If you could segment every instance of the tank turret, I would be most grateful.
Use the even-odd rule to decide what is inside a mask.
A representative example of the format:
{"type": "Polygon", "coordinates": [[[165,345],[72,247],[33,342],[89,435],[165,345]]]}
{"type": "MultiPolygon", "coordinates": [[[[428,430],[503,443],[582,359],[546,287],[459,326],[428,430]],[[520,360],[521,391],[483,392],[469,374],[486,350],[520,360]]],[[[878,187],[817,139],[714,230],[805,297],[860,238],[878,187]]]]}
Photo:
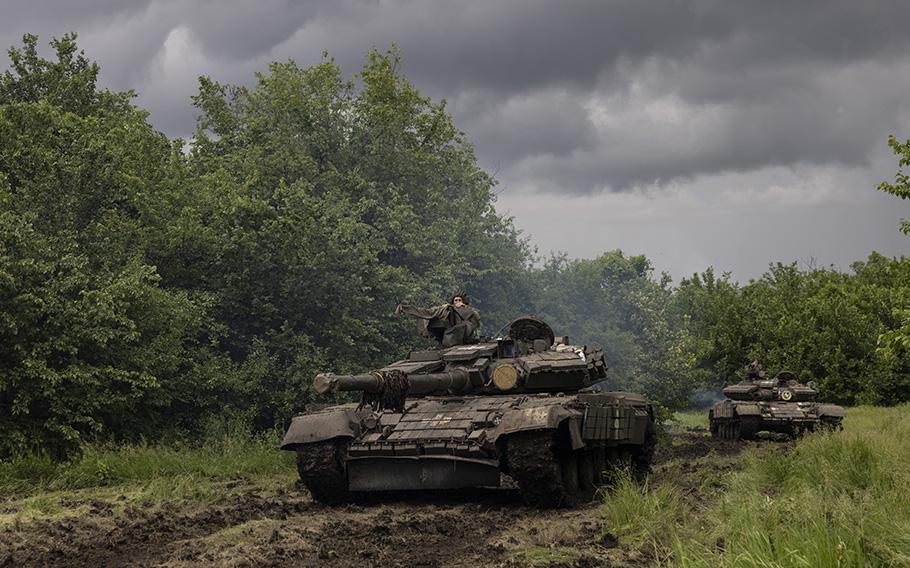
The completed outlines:
{"type": "Polygon", "coordinates": [[[527,315],[512,322],[505,337],[431,350],[412,351],[408,357],[368,373],[347,375],[321,373],[313,380],[316,393],[361,392],[361,401],[296,416],[286,434],[281,448],[296,451],[301,479],[318,501],[331,502],[347,500],[353,493],[392,490],[498,486],[503,473],[514,477],[528,503],[542,507],[570,504],[591,496],[609,467],[627,463],[639,477],[648,471],[654,447],[655,431],[652,408],[646,399],[634,393],[594,391],[590,385],[606,378],[607,368],[602,351],[570,343],[568,337],[556,337],[547,323],[527,315]]]}
{"type": "Polygon", "coordinates": [[[816,401],[818,394],[818,390],[813,382],[806,384],[799,383],[795,375],[791,372],[783,371],[770,380],[747,380],[737,384],[727,386],[723,389],[723,393],[728,399],[742,401],[774,401],[797,402],[807,402],[816,401]]]}

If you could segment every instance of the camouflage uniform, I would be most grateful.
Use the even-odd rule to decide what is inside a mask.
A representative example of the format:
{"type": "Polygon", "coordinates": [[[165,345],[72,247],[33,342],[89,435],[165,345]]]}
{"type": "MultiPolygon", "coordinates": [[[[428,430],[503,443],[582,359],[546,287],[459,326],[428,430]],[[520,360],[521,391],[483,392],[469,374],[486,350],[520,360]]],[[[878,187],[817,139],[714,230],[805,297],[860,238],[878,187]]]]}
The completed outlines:
{"type": "Polygon", "coordinates": [[[764,372],[763,367],[758,359],[754,359],[750,364],[746,366],[746,374],[747,380],[761,380],[764,376],[764,372]]]}
{"type": "Polygon", "coordinates": [[[467,304],[467,298],[463,295],[457,295],[465,300],[465,304],[457,307],[451,304],[444,304],[428,308],[421,308],[405,304],[399,304],[395,311],[396,315],[406,314],[418,319],[418,330],[421,336],[435,339],[441,348],[445,348],[476,341],[480,323],[480,312],[467,304]]]}

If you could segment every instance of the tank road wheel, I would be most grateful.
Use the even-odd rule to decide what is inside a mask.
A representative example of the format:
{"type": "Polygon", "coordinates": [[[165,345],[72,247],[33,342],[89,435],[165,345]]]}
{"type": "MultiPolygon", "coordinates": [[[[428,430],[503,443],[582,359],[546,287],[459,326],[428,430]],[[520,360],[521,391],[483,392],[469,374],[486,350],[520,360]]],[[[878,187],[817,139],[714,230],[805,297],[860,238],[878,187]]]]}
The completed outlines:
{"type": "Polygon", "coordinates": [[[739,419],[736,418],[732,419],[717,420],[712,426],[712,434],[716,432],[715,436],[725,440],[737,440],[741,438],[743,432],[741,423],[739,419]]]}
{"type": "Polygon", "coordinates": [[[519,486],[524,500],[528,505],[541,508],[552,508],[564,506],[572,506],[579,502],[592,497],[594,492],[593,475],[585,472],[585,468],[592,473],[593,461],[590,456],[584,457],[585,450],[572,451],[566,448],[559,448],[556,432],[542,431],[520,432],[509,436],[507,442],[507,451],[510,473],[519,486]],[[589,482],[591,487],[582,487],[589,482]]]}
{"type": "Polygon", "coordinates": [[[841,417],[830,417],[826,416],[822,417],[819,423],[822,431],[827,432],[833,432],[838,431],[843,429],[841,417]]]}
{"type": "Polygon", "coordinates": [[[755,438],[759,430],[760,424],[759,417],[755,416],[742,416],[738,424],[738,439],[751,440],[755,438]]]}
{"type": "Polygon", "coordinates": [[[301,444],[297,449],[297,465],[300,479],[310,492],[315,501],[325,504],[338,504],[349,500],[350,495],[345,467],[345,461],[350,440],[346,439],[334,439],[310,444],[301,444]]]}
{"type": "Polygon", "coordinates": [[[578,458],[574,452],[567,452],[559,456],[559,461],[560,465],[563,489],[567,497],[574,497],[578,492],[580,488],[579,475],[578,458]]]}
{"type": "Polygon", "coordinates": [[[595,482],[594,455],[598,449],[591,449],[587,448],[579,451],[578,460],[578,466],[579,486],[582,491],[593,491],[596,487],[595,482]]]}
{"type": "Polygon", "coordinates": [[[726,420],[720,423],[719,426],[720,438],[728,440],[736,440],[740,439],[741,427],[740,421],[735,418],[731,420],[726,420]]]}
{"type": "Polygon", "coordinates": [[[593,481],[595,486],[599,486],[605,483],[606,479],[606,459],[605,448],[601,447],[597,447],[592,449],[591,453],[592,457],[592,464],[594,476],[593,481]]]}

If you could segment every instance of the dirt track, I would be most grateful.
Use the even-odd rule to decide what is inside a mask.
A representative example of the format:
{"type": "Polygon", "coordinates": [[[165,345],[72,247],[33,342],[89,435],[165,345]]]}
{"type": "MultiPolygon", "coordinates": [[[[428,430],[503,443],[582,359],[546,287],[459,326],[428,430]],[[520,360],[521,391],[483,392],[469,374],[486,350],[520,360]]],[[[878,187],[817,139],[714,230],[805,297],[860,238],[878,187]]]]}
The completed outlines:
{"type": "MultiPolygon", "coordinates": [[[[530,561],[526,551],[538,548],[567,551],[564,561],[552,553],[550,566],[643,566],[651,560],[604,532],[597,503],[571,510],[540,511],[523,507],[515,489],[421,494],[364,504],[332,508],[313,503],[305,490],[290,487],[277,492],[260,492],[252,488],[212,506],[170,504],[160,507],[120,507],[114,502],[96,500],[67,504],[85,513],[55,521],[33,521],[0,529],[0,566],[194,566],[199,564],[225,566],[526,566],[530,561]]],[[[736,457],[745,446],[709,438],[702,432],[675,434],[659,447],[651,483],[675,483],[694,499],[703,499],[705,472],[721,474],[736,468],[736,457]]]]}

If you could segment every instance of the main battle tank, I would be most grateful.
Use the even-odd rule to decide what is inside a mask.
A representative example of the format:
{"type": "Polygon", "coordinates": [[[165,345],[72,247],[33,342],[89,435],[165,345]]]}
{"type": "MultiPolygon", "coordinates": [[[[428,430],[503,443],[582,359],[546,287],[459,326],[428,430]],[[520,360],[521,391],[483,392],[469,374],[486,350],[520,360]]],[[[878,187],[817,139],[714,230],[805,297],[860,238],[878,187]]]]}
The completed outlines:
{"type": "Polygon", "coordinates": [[[831,430],[839,429],[844,416],[844,409],[837,405],[817,402],[818,391],[812,382],[805,384],[799,383],[792,372],[782,371],[770,380],[760,379],[744,381],[724,388],[723,392],[727,399],[716,403],[709,413],[709,425],[712,436],[730,439],[752,439],[761,431],[785,433],[793,437],[820,427],[831,430]]]}
{"type": "Polygon", "coordinates": [[[358,492],[500,486],[501,473],[514,478],[527,504],[540,507],[565,506],[589,498],[611,468],[625,463],[638,478],[648,472],[654,449],[655,427],[651,405],[641,394],[597,391],[591,386],[606,377],[607,368],[602,351],[568,344],[568,337],[555,337],[547,323],[532,317],[521,317],[510,324],[508,337],[442,349],[411,352],[408,358],[369,373],[354,375],[318,374],[314,388],[323,395],[341,391],[362,392],[362,401],[308,412],[293,419],[280,448],[297,452],[299,476],[317,502],[342,503],[358,492]]]}

